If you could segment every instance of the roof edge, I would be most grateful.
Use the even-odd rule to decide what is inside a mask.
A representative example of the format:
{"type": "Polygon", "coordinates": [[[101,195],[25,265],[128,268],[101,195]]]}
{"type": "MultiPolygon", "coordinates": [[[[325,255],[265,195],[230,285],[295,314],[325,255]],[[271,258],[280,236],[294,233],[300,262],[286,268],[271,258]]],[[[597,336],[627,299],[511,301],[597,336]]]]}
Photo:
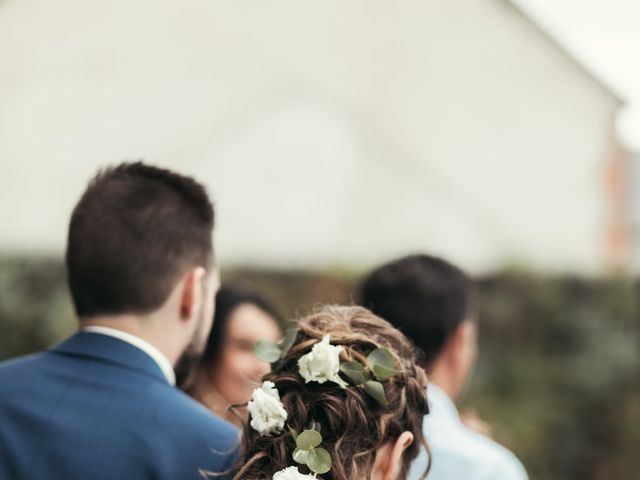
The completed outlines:
{"type": "Polygon", "coordinates": [[[504,4],[509,7],[522,18],[540,35],[549,43],[560,52],[575,66],[588,76],[593,83],[610,96],[621,106],[625,105],[629,101],[621,93],[576,57],[567,46],[566,46],[541,23],[537,20],[522,6],[515,0],[499,0],[504,4]]]}

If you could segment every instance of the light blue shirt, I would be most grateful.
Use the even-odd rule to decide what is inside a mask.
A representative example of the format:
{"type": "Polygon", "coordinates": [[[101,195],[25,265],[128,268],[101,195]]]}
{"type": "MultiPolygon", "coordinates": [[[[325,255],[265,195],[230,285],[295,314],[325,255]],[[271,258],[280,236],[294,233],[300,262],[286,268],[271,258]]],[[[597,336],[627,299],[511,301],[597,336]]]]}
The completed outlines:
{"type": "MultiPolygon", "coordinates": [[[[425,437],[431,449],[432,467],[427,480],[527,480],[527,473],[517,457],[507,449],[492,440],[465,427],[453,402],[440,388],[433,384],[429,384],[428,397],[430,412],[423,421],[423,429],[425,437]]],[[[420,479],[428,464],[426,454],[423,449],[413,464],[409,476],[410,480],[420,479]]]]}

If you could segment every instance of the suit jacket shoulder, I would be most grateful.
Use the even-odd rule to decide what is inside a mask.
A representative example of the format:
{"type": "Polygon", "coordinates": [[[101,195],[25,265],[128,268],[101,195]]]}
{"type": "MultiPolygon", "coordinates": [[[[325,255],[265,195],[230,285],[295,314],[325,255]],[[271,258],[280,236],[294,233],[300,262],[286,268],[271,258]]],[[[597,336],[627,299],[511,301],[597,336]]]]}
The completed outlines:
{"type": "Polygon", "coordinates": [[[90,478],[94,480],[112,480],[116,478],[201,479],[200,469],[221,473],[230,469],[237,458],[238,432],[234,427],[215,416],[168,383],[157,365],[143,352],[124,342],[95,334],[89,335],[79,334],[52,350],[0,364],[0,456],[0,478],[66,480],[70,478],[90,478]]]}

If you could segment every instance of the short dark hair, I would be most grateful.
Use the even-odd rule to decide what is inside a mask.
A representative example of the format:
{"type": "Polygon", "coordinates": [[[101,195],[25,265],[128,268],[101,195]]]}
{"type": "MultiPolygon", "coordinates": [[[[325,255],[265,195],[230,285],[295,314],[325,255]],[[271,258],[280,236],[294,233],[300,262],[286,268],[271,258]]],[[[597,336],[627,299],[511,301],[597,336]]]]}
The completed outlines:
{"type": "Polygon", "coordinates": [[[430,368],[449,337],[460,324],[470,315],[472,307],[472,289],[470,280],[462,270],[440,258],[422,254],[400,258],[377,268],[367,275],[360,285],[359,300],[361,305],[371,309],[375,314],[387,320],[407,335],[424,354],[422,361],[426,368],[430,368]]]}
{"type": "Polygon", "coordinates": [[[222,346],[225,340],[229,320],[234,310],[241,305],[253,305],[274,319],[277,324],[282,325],[282,318],[275,308],[261,295],[257,292],[245,286],[239,285],[223,285],[217,292],[215,303],[216,305],[213,324],[207,343],[205,351],[202,360],[209,361],[216,359],[222,350],[222,346]]]}
{"type": "Polygon", "coordinates": [[[214,223],[213,207],[203,186],[192,178],[139,162],[127,163],[102,169],[91,181],[73,211],[70,222],[66,255],[66,264],[70,291],[77,314],[81,318],[99,314],[148,313],[161,306],[178,280],[188,269],[200,266],[208,269],[213,263],[212,231],[214,223]]]}

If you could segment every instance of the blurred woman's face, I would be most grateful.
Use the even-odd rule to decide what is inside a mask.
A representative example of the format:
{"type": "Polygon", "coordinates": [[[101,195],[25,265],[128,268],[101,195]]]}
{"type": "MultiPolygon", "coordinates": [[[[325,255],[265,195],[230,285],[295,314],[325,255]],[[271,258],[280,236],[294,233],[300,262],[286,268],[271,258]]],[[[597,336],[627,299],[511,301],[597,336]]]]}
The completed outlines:
{"type": "Polygon", "coordinates": [[[222,343],[222,348],[219,360],[212,365],[211,377],[218,392],[232,404],[241,404],[250,400],[253,390],[260,381],[262,376],[270,372],[270,365],[258,359],[253,352],[253,345],[258,340],[279,341],[281,333],[276,320],[264,311],[252,304],[242,304],[235,308],[230,314],[226,327],[225,337],[222,343]]]}

